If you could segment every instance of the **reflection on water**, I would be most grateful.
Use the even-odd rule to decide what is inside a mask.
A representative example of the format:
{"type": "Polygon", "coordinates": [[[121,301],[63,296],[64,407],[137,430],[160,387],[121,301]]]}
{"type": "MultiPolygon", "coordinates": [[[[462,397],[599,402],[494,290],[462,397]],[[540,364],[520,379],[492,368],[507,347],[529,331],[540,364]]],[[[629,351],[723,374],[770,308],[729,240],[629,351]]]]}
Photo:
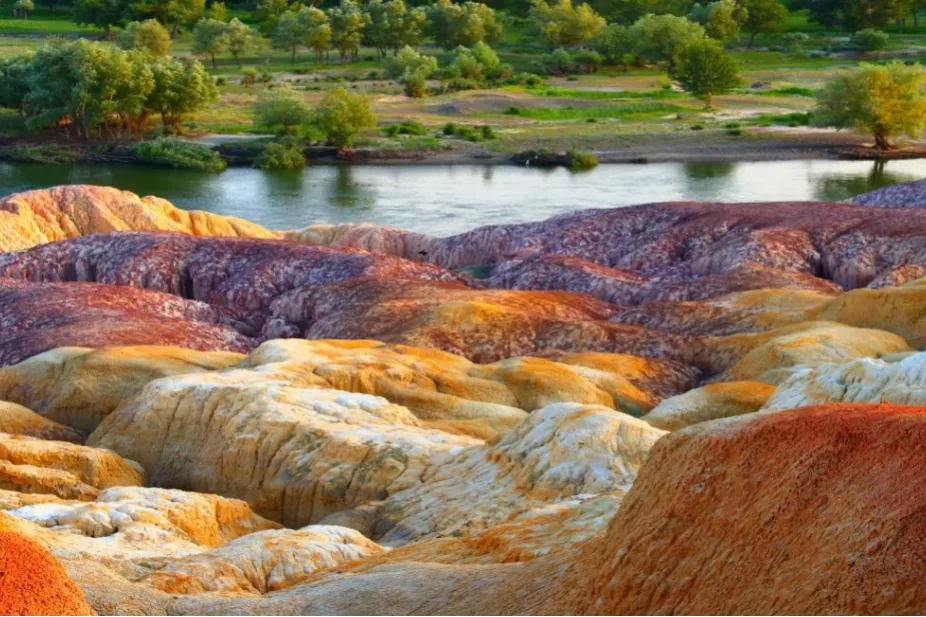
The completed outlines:
{"type": "Polygon", "coordinates": [[[728,163],[674,163],[639,165],[604,165],[578,175],[563,169],[535,169],[473,165],[312,166],[300,171],[267,172],[246,168],[232,168],[220,174],[127,165],[48,166],[29,164],[0,164],[0,194],[63,184],[82,183],[108,185],[142,194],[159,195],[186,209],[199,209],[245,218],[275,229],[295,228],[318,222],[371,222],[445,236],[486,224],[538,220],[573,210],[679,200],[724,201],[843,200],[865,191],[926,176],[926,161],[893,161],[885,164],[859,161],[784,161],[728,163]]]}

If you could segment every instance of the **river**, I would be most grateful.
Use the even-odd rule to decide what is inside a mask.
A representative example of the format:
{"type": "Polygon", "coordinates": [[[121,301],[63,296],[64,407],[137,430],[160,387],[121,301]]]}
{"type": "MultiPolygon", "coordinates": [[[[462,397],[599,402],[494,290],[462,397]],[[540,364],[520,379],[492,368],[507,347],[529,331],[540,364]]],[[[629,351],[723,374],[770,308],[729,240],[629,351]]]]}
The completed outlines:
{"type": "Polygon", "coordinates": [[[62,184],[98,184],[163,197],[179,207],[241,217],[274,229],[298,228],[313,223],[371,222],[438,235],[449,235],[487,224],[538,220],[573,210],[676,200],[719,201],[746,201],[841,200],[884,185],[926,178],[926,161],[893,161],[886,163],[823,160],[725,163],[665,163],[642,165],[602,165],[588,172],[573,173],[563,169],[542,170],[503,166],[459,165],[315,166],[293,172],[268,172],[247,168],[232,168],[217,174],[153,167],[95,164],[63,166],[9,163],[0,165],[0,195],[62,184]]]}

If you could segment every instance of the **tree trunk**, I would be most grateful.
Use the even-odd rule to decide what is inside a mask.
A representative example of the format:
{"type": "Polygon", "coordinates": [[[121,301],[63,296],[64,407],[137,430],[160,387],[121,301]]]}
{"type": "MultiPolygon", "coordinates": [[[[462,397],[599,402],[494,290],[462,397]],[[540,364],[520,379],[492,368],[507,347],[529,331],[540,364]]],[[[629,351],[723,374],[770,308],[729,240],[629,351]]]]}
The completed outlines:
{"type": "Polygon", "coordinates": [[[713,95],[710,91],[705,95],[704,99],[708,110],[712,109],[713,107],[712,102],[713,104],[713,95]]]}
{"type": "Polygon", "coordinates": [[[243,66],[238,54],[233,54],[234,57],[236,61],[238,68],[241,69],[242,67],[243,66]]]}
{"type": "Polygon", "coordinates": [[[291,63],[293,66],[295,63],[296,48],[295,46],[292,48],[291,63]]]}
{"type": "Polygon", "coordinates": [[[176,39],[179,33],[180,26],[180,22],[178,19],[174,24],[171,35],[171,39],[174,40],[176,39]]]}
{"type": "Polygon", "coordinates": [[[893,149],[893,146],[889,142],[887,136],[881,132],[875,134],[875,139],[876,147],[881,150],[885,151],[893,149]]]}
{"type": "Polygon", "coordinates": [[[755,39],[757,36],[758,32],[754,31],[753,31],[750,36],[747,48],[751,49],[753,47],[755,39]]]}
{"type": "Polygon", "coordinates": [[[215,55],[216,54],[212,53],[210,54],[213,69],[215,69],[217,68],[216,62],[215,55]]]}

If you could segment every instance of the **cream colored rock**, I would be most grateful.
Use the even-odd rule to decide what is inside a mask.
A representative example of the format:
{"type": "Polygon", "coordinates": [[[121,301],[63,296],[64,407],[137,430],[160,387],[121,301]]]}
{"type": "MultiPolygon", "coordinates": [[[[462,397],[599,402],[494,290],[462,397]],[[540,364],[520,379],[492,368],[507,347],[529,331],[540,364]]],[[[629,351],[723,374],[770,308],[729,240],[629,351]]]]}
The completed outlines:
{"type": "Polygon", "coordinates": [[[765,332],[718,337],[707,341],[704,353],[706,362],[711,362],[721,369],[720,381],[760,381],[775,385],[787,379],[795,367],[836,362],[846,362],[865,357],[877,357],[910,350],[904,338],[886,331],[859,328],[830,322],[806,322],[765,332]]]}
{"type": "Polygon", "coordinates": [[[84,440],[79,433],[72,428],[53,422],[18,404],[0,401],[0,432],[9,434],[20,435],[55,441],[66,441],[74,443],[80,443],[84,440]]]}
{"type": "Polygon", "coordinates": [[[14,251],[46,243],[97,233],[117,231],[163,231],[203,236],[223,236],[257,238],[277,238],[278,234],[241,219],[197,211],[189,212],[176,208],[165,200],[154,197],[140,197],[132,193],[107,187],[84,185],[68,185],[13,194],[0,202],[0,251],[14,251]]]}
{"type": "Polygon", "coordinates": [[[0,369],[0,398],[21,404],[55,421],[90,432],[113,410],[136,395],[149,382],[162,377],[222,369],[239,362],[245,356],[229,352],[202,352],[179,348],[150,346],[104,348],[95,350],[83,348],[61,348],[38,355],[16,365],[0,369]]]}
{"type": "Polygon", "coordinates": [[[142,584],[173,594],[233,593],[260,595],[290,587],[303,582],[315,572],[382,553],[384,549],[354,530],[335,526],[312,525],[299,530],[275,530],[258,532],[234,540],[224,546],[188,557],[176,559],[157,571],[139,580],[142,584]]]}
{"type": "Polygon", "coordinates": [[[884,403],[926,406],[926,352],[889,356],[882,359],[866,358],[839,364],[825,364],[813,367],[803,367],[795,371],[789,379],[783,383],[762,409],[764,411],[774,411],[830,403],[884,403]]]}
{"type": "Polygon", "coordinates": [[[419,483],[427,468],[465,447],[482,442],[423,427],[408,410],[379,397],[311,387],[294,387],[256,371],[231,370],[161,379],[151,383],[137,396],[107,418],[90,437],[87,443],[108,448],[139,461],[149,474],[150,483],[241,498],[249,502],[256,512],[292,527],[319,521],[324,515],[375,500],[419,483]]]}
{"type": "Polygon", "coordinates": [[[423,476],[421,484],[395,494],[383,502],[329,517],[325,522],[353,527],[388,546],[395,546],[428,537],[454,535],[474,535],[520,512],[579,495],[625,491],[629,488],[654,443],[666,433],[638,419],[602,406],[561,403],[534,412],[520,425],[495,444],[468,448],[441,464],[432,465],[423,476]]]}
{"type": "Polygon", "coordinates": [[[642,418],[654,427],[669,431],[677,430],[691,425],[716,419],[752,413],[758,411],[775,391],[776,387],[758,382],[742,381],[740,382],[724,382],[707,385],[665,400],[642,418]]]}
{"type": "Polygon", "coordinates": [[[143,470],[134,462],[125,460],[111,451],[68,443],[0,433],[0,488],[25,493],[44,493],[67,499],[94,500],[99,494],[100,490],[116,486],[140,486],[144,480],[143,470]]]}

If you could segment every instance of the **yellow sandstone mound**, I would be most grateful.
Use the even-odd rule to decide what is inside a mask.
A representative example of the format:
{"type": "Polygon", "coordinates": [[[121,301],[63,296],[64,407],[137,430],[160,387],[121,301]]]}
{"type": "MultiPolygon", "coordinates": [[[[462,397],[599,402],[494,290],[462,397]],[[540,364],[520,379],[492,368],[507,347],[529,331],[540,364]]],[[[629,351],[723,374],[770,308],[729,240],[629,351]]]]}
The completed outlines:
{"type": "Polygon", "coordinates": [[[120,231],[161,231],[203,236],[220,236],[258,238],[278,238],[277,234],[245,220],[196,211],[188,212],[175,207],[167,201],[156,197],[140,197],[132,193],[107,187],[87,185],[67,185],[13,194],[0,201],[0,252],[20,250],[41,244],[97,233],[120,231]]]}
{"type": "Polygon", "coordinates": [[[775,391],[775,387],[764,383],[747,381],[713,383],[665,400],[642,418],[656,428],[672,431],[703,422],[726,417],[742,415],[758,411],[775,391]]]}
{"type": "Polygon", "coordinates": [[[72,428],[51,421],[23,406],[18,404],[0,401],[0,433],[4,433],[57,441],[66,441],[80,444],[83,440],[80,434],[72,428]]]}
{"type": "Polygon", "coordinates": [[[59,441],[50,441],[30,437],[0,433],[0,488],[25,493],[44,493],[67,499],[94,500],[102,489],[118,486],[141,486],[144,480],[144,473],[134,462],[125,460],[111,451],[59,441]]]}

